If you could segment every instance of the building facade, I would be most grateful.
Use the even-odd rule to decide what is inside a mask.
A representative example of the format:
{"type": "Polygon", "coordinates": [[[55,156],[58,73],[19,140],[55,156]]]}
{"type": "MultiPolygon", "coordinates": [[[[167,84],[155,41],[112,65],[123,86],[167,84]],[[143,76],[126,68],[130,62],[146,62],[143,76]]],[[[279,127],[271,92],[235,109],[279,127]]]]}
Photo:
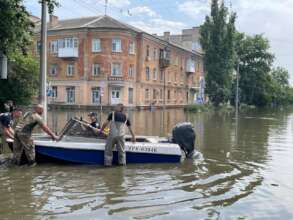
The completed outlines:
{"type": "MultiPolygon", "coordinates": [[[[199,88],[200,76],[204,75],[202,57],[201,53],[187,49],[180,45],[142,31],[136,28],[118,21],[108,16],[89,17],[65,20],[60,20],[55,16],[51,16],[48,29],[48,59],[47,63],[48,83],[50,90],[49,104],[54,105],[81,106],[95,106],[99,105],[108,106],[122,103],[129,107],[170,106],[182,106],[193,103],[199,88]]],[[[40,44],[36,40],[36,48],[40,44]]]]}

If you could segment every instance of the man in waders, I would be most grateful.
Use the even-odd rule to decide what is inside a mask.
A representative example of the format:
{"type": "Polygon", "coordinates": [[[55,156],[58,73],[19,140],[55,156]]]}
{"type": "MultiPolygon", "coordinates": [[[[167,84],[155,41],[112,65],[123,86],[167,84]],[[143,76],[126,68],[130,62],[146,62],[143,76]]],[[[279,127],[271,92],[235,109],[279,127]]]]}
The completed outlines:
{"type": "Polygon", "coordinates": [[[10,109],[13,111],[11,112],[1,113],[0,116],[0,131],[1,139],[0,154],[3,152],[7,144],[7,138],[14,139],[14,131],[12,127],[13,122],[20,118],[22,114],[22,112],[20,109],[16,108],[14,109],[10,109]]]}
{"type": "Polygon", "coordinates": [[[115,111],[109,114],[108,117],[107,122],[104,123],[100,131],[100,132],[104,130],[104,128],[108,126],[109,123],[110,125],[110,131],[105,148],[104,157],[104,165],[106,166],[110,166],[112,165],[113,155],[113,149],[115,144],[118,152],[118,161],[119,165],[124,165],[126,164],[125,143],[125,139],[124,139],[126,131],[125,127],[127,126],[131,135],[132,135],[132,142],[135,142],[135,136],[131,128],[131,124],[124,113],[123,112],[124,108],[123,104],[118,104],[115,111]]]}
{"type": "Polygon", "coordinates": [[[29,165],[31,165],[35,164],[35,146],[34,146],[32,138],[31,139],[33,129],[38,125],[40,126],[42,130],[52,137],[53,140],[58,140],[58,138],[45,124],[42,119],[41,116],[43,112],[43,108],[41,105],[37,105],[34,109],[34,112],[27,112],[24,116],[22,120],[20,121],[16,127],[14,137],[14,143],[13,147],[14,159],[17,165],[21,165],[22,161],[21,162],[23,154],[26,156],[27,161],[29,165]]]}

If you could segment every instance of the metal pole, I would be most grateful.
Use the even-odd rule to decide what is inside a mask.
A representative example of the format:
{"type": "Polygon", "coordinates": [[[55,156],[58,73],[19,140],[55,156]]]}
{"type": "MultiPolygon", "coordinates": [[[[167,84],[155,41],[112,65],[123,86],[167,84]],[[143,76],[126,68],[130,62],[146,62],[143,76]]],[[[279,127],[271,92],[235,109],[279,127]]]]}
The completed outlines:
{"type": "Polygon", "coordinates": [[[42,9],[41,28],[41,43],[40,62],[40,80],[39,99],[39,103],[44,107],[43,118],[46,124],[47,122],[47,103],[46,84],[47,78],[46,80],[47,74],[46,76],[47,68],[47,26],[46,22],[47,10],[47,5],[45,0],[42,0],[42,9]]]}
{"type": "Polygon", "coordinates": [[[236,97],[235,104],[236,112],[236,116],[238,119],[238,115],[239,101],[239,60],[237,64],[236,79],[236,97]]]}
{"type": "Polygon", "coordinates": [[[102,99],[101,90],[100,93],[100,119],[99,123],[101,126],[102,120],[102,99]]]}

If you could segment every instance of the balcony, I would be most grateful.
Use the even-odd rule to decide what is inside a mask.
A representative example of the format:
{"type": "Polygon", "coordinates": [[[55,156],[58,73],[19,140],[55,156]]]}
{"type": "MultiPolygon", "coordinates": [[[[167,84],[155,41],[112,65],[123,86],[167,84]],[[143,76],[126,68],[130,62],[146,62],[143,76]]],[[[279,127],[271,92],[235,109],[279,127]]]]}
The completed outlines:
{"type": "Polygon", "coordinates": [[[190,58],[189,58],[186,63],[186,73],[195,73],[195,61],[190,58]]]}
{"type": "Polygon", "coordinates": [[[108,81],[110,86],[120,87],[124,87],[125,85],[124,86],[125,82],[124,84],[125,79],[124,76],[108,76],[108,81]]]}
{"type": "Polygon", "coordinates": [[[170,64],[170,52],[171,54],[170,49],[169,51],[166,47],[166,49],[160,49],[160,57],[159,61],[160,65],[160,68],[167,68],[170,64]]]}
{"type": "Polygon", "coordinates": [[[58,51],[58,57],[61,58],[78,58],[78,49],[77,47],[74,47],[70,48],[59,48],[58,51]]]}

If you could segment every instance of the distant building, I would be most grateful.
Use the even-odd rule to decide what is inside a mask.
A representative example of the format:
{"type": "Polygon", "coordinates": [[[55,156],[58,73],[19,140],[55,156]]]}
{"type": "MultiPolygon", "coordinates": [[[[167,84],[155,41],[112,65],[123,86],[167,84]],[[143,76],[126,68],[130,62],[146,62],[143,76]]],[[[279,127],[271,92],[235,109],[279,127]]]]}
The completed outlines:
{"type": "MultiPolygon", "coordinates": [[[[201,52],[191,50],[175,42],[152,35],[134,27],[116,20],[108,16],[89,17],[64,20],[60,20],[55,16],[50,16],[50,21],[48,25],[48,77],[51,97],[49,103],[53,105],[88,106],[94,106],[98,105],[111,106],[121,102],[130,107],[134,107],[167,106],[182,106],[193,103],[200,90],[200,77],[204,75],[203,70],[203,62],[201,52]]],[[[37,31],[35,48],[38,55],[39,31],[37,31]]]]}
{"type": "MultiPolygon", "coordinates": [[[[174,35],[170,35],[170,32],[164,32],[164,36],[161,36],[162,39],[168,40],[190,50],[191,50],[196,53],[203,53],[202,48],[200,42],[200,28],[198,27],[194,27],[190,29],[184,29],[182,30],[182,34],[174,35]]],[[[199,80],[199,88],[196,92],[196,96],[195,99],[196,103],[197,103],[201,104],[205,102],[205,88],[204,71],[201,71],[202,74],[200,75],[199,80]]]]}

